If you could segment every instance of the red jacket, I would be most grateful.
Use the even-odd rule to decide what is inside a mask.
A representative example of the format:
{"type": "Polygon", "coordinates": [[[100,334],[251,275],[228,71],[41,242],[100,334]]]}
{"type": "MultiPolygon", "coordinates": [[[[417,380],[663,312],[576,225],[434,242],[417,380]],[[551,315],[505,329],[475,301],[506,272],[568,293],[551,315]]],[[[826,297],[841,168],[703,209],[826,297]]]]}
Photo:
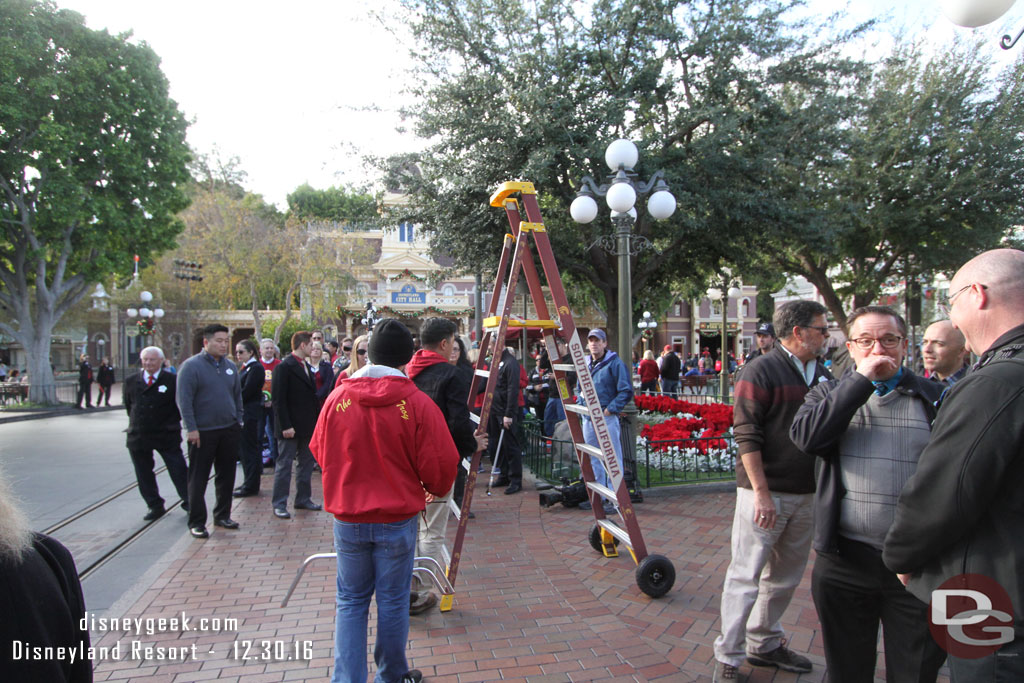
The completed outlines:
{"type": "Polygon", "coordinates": [[[384,523],[405,520],[425,508],[424,489],[437,496],[443,496],[453,485],[459,457],[441,410],[405,376],[365,377],[346,380],[327,397],[310,443],[310,449],[323,471],[324,507],[341,521],[357,523],[384,523]]]}
{"type": "Polygon", "coordinates": [[[639,373],[641,382],[646,383],[656,381],[660,375],[660,369],[655,361],[645,358],[639,362],[639,373]]]}

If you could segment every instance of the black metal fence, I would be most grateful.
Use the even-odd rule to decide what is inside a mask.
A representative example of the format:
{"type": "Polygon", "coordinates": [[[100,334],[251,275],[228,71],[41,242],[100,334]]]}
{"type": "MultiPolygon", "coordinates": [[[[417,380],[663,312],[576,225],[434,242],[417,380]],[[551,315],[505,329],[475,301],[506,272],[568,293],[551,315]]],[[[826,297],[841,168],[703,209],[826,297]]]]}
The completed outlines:
{"type": "MultiPolygon", "coordinates": [[[[636,479],[640,488],[704,481],[731,480],[735,475],[736,445],[731,438],[716,437],[712,438],[695,438],[673,441],[652,441],[638,444],[636,451],[636,479]]],[[[538,479],[559,483],[563,477],[571,480],[579,477],[579,466],[572,442],[543,436],[538,422],[528,420],[524,425],[525,438],[524,463],[538,479]]]]}
{"type": "MultiPolygon", "coordinates": [[[[0,387],[0,405],[11,407],[16,407],[28,401],[30,390],[30,384],[10,383],[2,383],[0,387]]],[[[55,381],[56,402],[71,404],[75,403],[77,395],[78,381],[55,381]]]]}

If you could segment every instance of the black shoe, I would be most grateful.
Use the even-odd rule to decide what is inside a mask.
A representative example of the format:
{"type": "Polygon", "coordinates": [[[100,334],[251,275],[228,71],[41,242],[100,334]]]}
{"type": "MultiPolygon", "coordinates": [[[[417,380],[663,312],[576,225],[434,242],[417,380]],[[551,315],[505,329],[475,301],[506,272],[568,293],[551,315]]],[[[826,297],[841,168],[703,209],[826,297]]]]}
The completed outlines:
{"type": "Polygon", "coordinates": [[[493,487],[502,487],[509,486],[512,484],[508,478],[499,478],[494,482],[493,487]]]}
{"type": "Polygon", "coordinates": [[[204,539],[209,537],[209,534],[205,526],[201,526],[195,527],[189,529],[190,534],[195,538],[202,538],[204,539]]]}
{"type": "Polygon", "coordinates": [[[273,514],[277,517],[281,519],[290,519],[291,515],[286,509],[282,508],[274,508],[273,514]]]}
{"type": "Polygon", "coordinates": [[[294,506],[295,509],[299,509],[313,511],[318,511],[322,510],[322,506],[312,501],[305,503],[296,503],[294,506]]]}
{"type": "Polygon", "coordinates": [[[243,489],[240,487],[234,490],[232,495],[236,498],[250,497],[257,495],[258,491],[252,491],[243,489]]]}
{"type": "Polygon", "coordinates": [[[513,482],[505,489],[504,494],[509,495],[514,494],[519,492],[523,489],[519,482],[513,482]]]}
{"type": "Polygon", "coordinates": [[[592,504],[588,501],[584,501],[579,503],[577,507],[582,510],[588,511],[592,511],[592,504]]]}
{"type": "Polygon", "coordinates": [[[471,519],[475,519],[476,517],[475,513],[471,511],[468,514],[468,518],[471,519]]]}
{"type": "Polygon", "coordinates": [[[189,512],[189,505],[187,500],[182,500],[180,508],[185,512],[189,512]]]}
{"type": "Polygon", "coordinates": [[[812,665],[809,659],[788,649],[784,640],[778,648],[766,653],[750,653],[747,657],[747,662],[755,666],[774,666],[782,670],[797,673],[806,673],[812,671],[812,665]]]}
{"type": "Polygon", "coordinates": [[[152,521],[157,519],[161,517],[166,513],[166,509],[163,506],[150,508],[146,515],[143,516],[144,521],[152,521]]]}
{"type": "Polygon", "coordinates": [[[400,683],[420,683],[423,679],[422,673],[418,670],[414,669],[410,669],[400,680],[400,683]]]}
{"type": "Polygon", "coordinates": [[[229,518],[214,520],[214,525],[227,529],[235,530],[239,528],[239,524],[235,521],[229,518]]]}

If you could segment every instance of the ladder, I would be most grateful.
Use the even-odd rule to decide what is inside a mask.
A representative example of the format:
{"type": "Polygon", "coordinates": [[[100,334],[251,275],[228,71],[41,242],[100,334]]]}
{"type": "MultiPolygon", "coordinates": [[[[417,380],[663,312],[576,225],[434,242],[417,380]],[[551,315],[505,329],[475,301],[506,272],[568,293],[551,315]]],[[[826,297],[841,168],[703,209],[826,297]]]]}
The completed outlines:
{"type": "MultiPolygon", "coordinates": [[[[498,375],[498,360],[509,328],[538,329],[542,331],[558,390],[558,399],[562,403],[595,520],[588,539],[594,549],[609,558],[619,556],[616,547],[620,542],[628,548],[636,565],[635,580],[641,591],[653,598],[665,595],[675,583],[675,568],[663,555],[648,554],[621,466],[616,458],[586,359],[587,355],[576,328],[542,217],[533,184],[528,182],[505,182],[490,199],[491,206],[505,209],[511,232],[505,235],[497,273],[484,324],[486,331],[481,340],[469,401],[473,402],[482,381],[486,381],[480,415],[473,418],[478,422],[477,433],[486,432],[498,375]],[[538,319],[522,320],[511,318],[510,312],[520,273],[525,277],[538,319]],[[550,314],[530,245],[531,234],[541,262],[557,316],[550,314]],[[591,455],[603,463],[611,484],[610,488],[596,482],[591,464],[591,455]],[[583,437],[581,416],[591,419],[598,442],[598,447],[587,444],[583,437]],[[576,372],[585,406],[573,401],[573,388],[567,385],[566,374],[576,372]],[[567,344],[572,364],[561,363],[555,339],[557,332],[567,344]],[[608,518],[602,506],[605,500],[618,504],[616,522],[608,518]],[[492,348],[495,356],[488,371],[483,369],[487,354],[492,348]],[[525,209],[527,220],[522,220],[519,201],[525,209]],[[506,297],[498,297],[504,285],[506,297]],[[500,298],[503,302],[501,312],[497,310],[500,298]]],[[[477,451],[468,465],[467,481],[461,505],[450,503],[458,524],[447,573],[448,586],[454,586],[464,545],[466,529],[482,453],[477,451]]],[[[453,591],[440,599],[442,612],[452,608],[453,591]]]]}

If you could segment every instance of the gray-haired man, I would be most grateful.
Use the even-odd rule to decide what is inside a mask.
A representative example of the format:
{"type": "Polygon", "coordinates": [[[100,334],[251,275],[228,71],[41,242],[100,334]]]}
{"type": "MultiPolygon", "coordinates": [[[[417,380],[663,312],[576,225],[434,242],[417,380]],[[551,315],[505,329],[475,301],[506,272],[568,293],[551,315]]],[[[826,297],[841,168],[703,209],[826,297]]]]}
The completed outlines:
{"type": "Polygon", "coordinates": [[[125,378],[123,390],[123,402],[130,421],[127,433],[126,444],[132,459],[140,492],[149,509],[144,518],[147,522],[158,518],[165,513],[164,500],[160,495],[154,469],[154,449],[160,454],[182,503],[183,509],[188,510],[187,466],[181,447],[181,426],[179,409],[176,404],[176,375],[161,370],[165,355],[159,347],[151,346],[143,349],[140,354],[142,370],[125,378]]]}

